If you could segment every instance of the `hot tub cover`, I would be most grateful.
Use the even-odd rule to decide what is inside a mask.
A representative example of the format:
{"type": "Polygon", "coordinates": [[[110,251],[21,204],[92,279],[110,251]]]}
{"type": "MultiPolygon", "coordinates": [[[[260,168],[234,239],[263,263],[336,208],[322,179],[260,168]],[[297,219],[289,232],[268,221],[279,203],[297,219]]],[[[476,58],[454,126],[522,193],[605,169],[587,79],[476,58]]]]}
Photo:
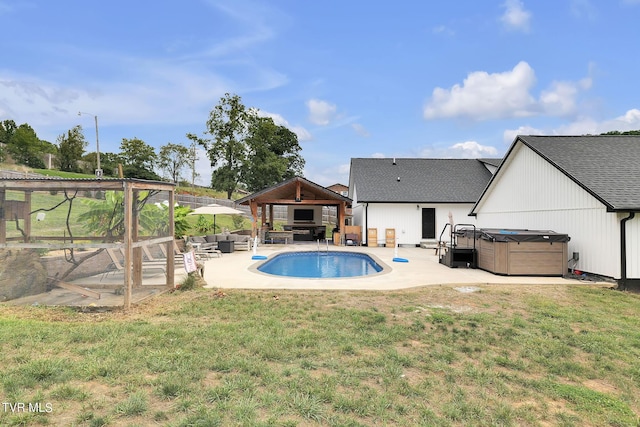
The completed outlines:
{"type": "MultiPolygon", "coordinates": [[[[476,236],[477,236],[483,239],[498,242],[566,242],[570,241],[570,237],[566,234],[557,233],[553,231],[547,230],[510,229],[495,229],[483,228],[481,229],[476,229],[476,236]]],[[[470,237],[473,233],[473,229],[463,229],[465,230],[460,230],[464,235],[470,237]]]]}

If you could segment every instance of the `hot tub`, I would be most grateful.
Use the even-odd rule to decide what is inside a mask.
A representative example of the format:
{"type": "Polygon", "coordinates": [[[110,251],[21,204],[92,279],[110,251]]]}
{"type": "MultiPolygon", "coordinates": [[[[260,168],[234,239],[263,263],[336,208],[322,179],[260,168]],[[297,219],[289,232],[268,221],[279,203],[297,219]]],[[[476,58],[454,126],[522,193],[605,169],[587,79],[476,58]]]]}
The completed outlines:
{"type": "Polygon", "coordinates": [[[477,229],[474,236],[474,229],[464,229],[457,232],[457,246],[461,248],[474,248],[474,239],[477,252],[477,264],[478,268],[500,275],[555,276],[564,276],[568,270],[568,263],[567,242],[571,239],[568,235],[546,230],[504,229],[477,229]]]}

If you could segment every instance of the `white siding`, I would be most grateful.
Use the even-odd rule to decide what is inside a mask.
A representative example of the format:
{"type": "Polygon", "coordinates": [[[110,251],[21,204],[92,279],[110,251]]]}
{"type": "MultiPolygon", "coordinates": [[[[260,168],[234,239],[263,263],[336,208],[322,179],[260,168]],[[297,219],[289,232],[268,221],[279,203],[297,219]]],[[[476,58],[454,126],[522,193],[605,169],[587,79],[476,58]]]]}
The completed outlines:
{"type": "MultiPolygon", "coordinates": [[[[517,228],[551,230],[569,235],[571,239],[568,245],[569,259],[573,252],[579,252],[579,259],[576,269],[615,278],[620,278],[620,258],[619,219],[625,216],[606,212],[606,207],[591,195],[526,146],[519,144],[512,152],[493,184],[490,193],[485,194],[482,203],[476,208],[478,225],[487,228],[517,228]]],[[[639,228],[636,220],[633,225],[637,237],[639,228]]],[[[635,250],[638,250],[638,239],[634,237],[635,250]]],[[[632,267],[638,273],[638,265],[632,267]]]]}
{"type": "Polygon", "coordinates": [[[365,228],[377,228],[378,244],[384,243],[386,228],[394,228],[398,243],[402,245],[419,245],[422,239],[422,208],[435,208],[436,218],[436,239],[448,221],[450,212],[455,223],[475,224],[475,218],[468,216],[473,204],[450,204],[444,205],[408,203],[403,204],[383,203],[369,203],[366,209],[362,204],[354,208],[354,224],[363,226],[363,240],[367,234],[365,228]]]}
{"type": "MultiPolygon", "coordinates": [[[[627,256],[627,277],[636,279],[640,277],[640,214],[636,214],[635,218],[626,223],[627,232],[626,234],[627,256]]],[[[625,214],[621,216],[624,218],[629,215],[625,214]]]]}

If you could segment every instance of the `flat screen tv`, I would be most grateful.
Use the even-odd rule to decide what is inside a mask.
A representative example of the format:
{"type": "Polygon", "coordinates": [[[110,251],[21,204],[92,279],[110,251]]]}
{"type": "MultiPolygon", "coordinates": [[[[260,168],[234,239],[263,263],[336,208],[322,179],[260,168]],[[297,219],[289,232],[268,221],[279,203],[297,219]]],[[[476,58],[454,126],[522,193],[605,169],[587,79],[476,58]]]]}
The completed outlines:
{"type": "Polygon", "coordinates": [[[294,212],[294,221],[313,221],[314,219],[314,210],[312,209],[295,209],[294,212]]]}

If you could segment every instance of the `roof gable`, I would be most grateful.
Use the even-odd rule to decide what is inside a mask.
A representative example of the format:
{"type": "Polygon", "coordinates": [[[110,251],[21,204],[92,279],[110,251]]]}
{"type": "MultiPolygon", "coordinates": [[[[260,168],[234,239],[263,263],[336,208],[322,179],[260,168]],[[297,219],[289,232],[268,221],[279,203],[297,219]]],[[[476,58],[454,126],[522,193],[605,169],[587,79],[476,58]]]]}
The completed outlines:
{"type": "Polygon", "coordinates": [[[350,187],[357,191],[358,202],[393,202],[400,203],[404,202],[421,203],[474,203],[482,192],[491,177],[491,173],[479,160],[471,159],[376,158],[351,158],[350,187]]]}
{"type": "Polygon", "coordinates": [[[610,210],[629,210],[640,209],[640,136],[632,135],[625,136],[615,135],[604,135],[602,136],[523,136],[518,137],[521,141],[583,188],[605,204],[610,210]]]}
{"type": "Polygon", "coordinates": [[[514,141],[507,153],[504,160],[473,208],[473,215],[495,180],[499,179],[502,168],[506,165],[517,144],[524,144],[605,205],[610,211],[619,211],[640,210],[640,135],[560,136],[527,136],[519,135],[514,141]]]}

